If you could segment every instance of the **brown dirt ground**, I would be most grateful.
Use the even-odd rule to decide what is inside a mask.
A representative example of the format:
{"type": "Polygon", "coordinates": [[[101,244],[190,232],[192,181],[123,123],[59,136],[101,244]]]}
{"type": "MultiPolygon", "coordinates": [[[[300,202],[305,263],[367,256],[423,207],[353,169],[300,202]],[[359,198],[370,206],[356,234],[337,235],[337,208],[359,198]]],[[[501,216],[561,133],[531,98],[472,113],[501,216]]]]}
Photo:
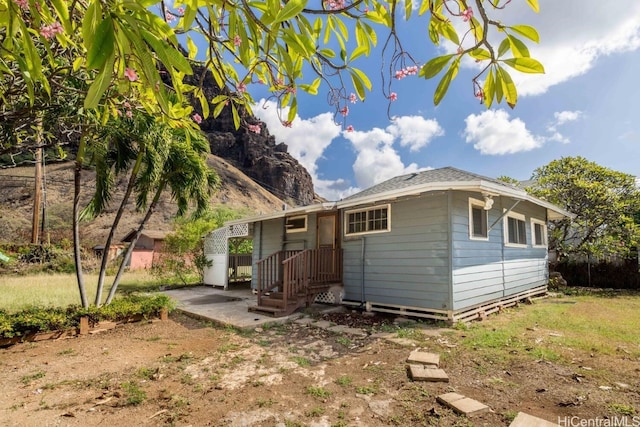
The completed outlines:
{"type": "MultiPolygon", "coordinates": [[[[426,327],[407,337],[405,345],[369,335],[357,337],[293,323],[269,326],[245,334],[204,323],[173,313],[169,320],[129,324],[97,334],[76,338],[20,344],[0,350],[0,426],[131,426],[135,425],[218,426],[412,426],[417,425],[452,426],[507,426],[517,411],[521,411],[550,420],[568,416],[587,418],[614,416],[610,408],[615,403],[640,408],[640,360],[631,359],[623,353],[618,356],[576,355],[576,364],[564,365],[534,360],[526,355],[504,362],[487,360],[477,351],[460,349],[464,331],[426,327]],[[413,382],[407,378],[405,359],[413,348],[423,348],[441,354],[441,364],[451,379],[449,384],[413,382]],[[470,419],[458,415],[436,403],[436,395],[453,390],[489,405],[493,411],[470,419]],[[606,384],[625,383],[608,390],[600,389],[605,380],[606,384]],[[591,372],[608,372],[599,377],[591,372]],[[593,371],[580,369],[587,364],[593,371]]],[[[390,319],[378,315],[373,318],[353,313],[324,315],[329,321],[374,330],[389,330],[390,319]]]]}

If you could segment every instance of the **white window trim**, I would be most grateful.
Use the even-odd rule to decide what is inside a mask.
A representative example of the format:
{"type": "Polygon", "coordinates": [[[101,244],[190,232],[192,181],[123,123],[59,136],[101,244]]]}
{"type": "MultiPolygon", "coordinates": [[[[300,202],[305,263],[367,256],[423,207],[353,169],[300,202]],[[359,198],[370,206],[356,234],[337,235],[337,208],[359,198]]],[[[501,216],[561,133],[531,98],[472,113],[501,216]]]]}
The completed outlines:
{"type": "Polygon", "coordinates": [[[469,236],[470,240],[488,241],[489,239],[488,211],[485,210],[486,214],[485,219],[486,217],[486,224],[487,236],[483,237],[473,236],[473,217],[472,210],[474,206],[483,210],[485,205],[484,201],[472,198],[468,198],[469,212],[468,218],[469,224],[469,236]]]}
{"type": "Polygon", "coordinates": [[[308,223],[308,219],[307,215],[298,215],[300,216],[285,217],[285,223],[286,233],[292,233],[305,232],[307,231],[308,223]],[[299,228],[291,229],[286,227],[287,222],[290,220],[302,219],[301,218],[305,219],[304,220],[304,226],[303,228],[299,228]]]}
{"type": "Polygon", "coordinates": [[[547,226],[546,222],[535,218],[531,218],[531,234],[532,246],[538,248],[548,248],[548,233],[547,226]],[[544,244],[536,244],[535,239],[535,224],[538,224],[542,226],[542,233],[544,244]]]}
{"type": "Polygon", "coordinates": [[[373,234],[386,233],[391,231],[391,204],[385,204],[383,205],[376,205],[363,208],[348,210],[344,212],[344,236],[348,237],[364,235],[373,234]],[[382,230],[376,230],[353,233],[348,232],[349,225],[348,218],[350,214],[361,212],[365,212],[375,210],[384,209],[385,207],[387,210],[387,228],[382,230]]]}
{"type": "Polygon", "coordinates": [[[506,247],[521,248],[527,248],[529,243],[523,244],[509,243],[508,226],[508,218],[512,218],[523,221],[525,224],[525,237],[526,235],[526,223],[527,223],[525,215],[523,214],[513,212],[509,212],[508,214],[504,216],[503,223],[504,244],[506,247]]]}

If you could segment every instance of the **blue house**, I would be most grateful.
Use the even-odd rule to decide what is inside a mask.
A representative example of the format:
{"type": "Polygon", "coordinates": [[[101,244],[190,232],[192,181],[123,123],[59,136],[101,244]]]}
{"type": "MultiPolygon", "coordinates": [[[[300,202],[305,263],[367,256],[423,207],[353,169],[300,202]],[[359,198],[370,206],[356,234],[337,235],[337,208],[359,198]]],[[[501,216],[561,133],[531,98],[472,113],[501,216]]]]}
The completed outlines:
{"type": "MultiPolygon", "coordinates": [[[[493,312],[524,299],[542,295],[546,292],[548,279],[547,222],[573,215],[552,204],[529,195],[523,190],[500,181],[449,167],[395,177],[337,202],[316,204],[230,222],[216,233],[230,236],[234,233],[253,237],[252,286],[257,291],[257,303],[251,310],[277,316],[286,315],[316,299],[363,307],[370,310],[452,321],[464,321],[493,312]]],[[[209,241],[208,248],[217,246],[209,241]]]]}

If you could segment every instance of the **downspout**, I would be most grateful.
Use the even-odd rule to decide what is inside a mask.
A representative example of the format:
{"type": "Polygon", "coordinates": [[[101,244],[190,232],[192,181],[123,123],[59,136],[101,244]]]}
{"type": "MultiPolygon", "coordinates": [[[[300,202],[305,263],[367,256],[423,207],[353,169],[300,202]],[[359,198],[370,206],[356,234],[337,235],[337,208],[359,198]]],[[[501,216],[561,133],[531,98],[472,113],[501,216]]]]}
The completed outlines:
{"type": "Polygon", "coordinates": [[[362,308],[365,304],[366,300],[365,299],[365,257],[366,239],[363,235],[361,238],[361,296],[360,307],[362,308]]]}
{"type": "Polygon", "coordinates": [[[452,206],[453,200],[452,202],[453,195],[450,189],[447,193],[447,205],[448,227],[447,237],[448,247],[448,260],[449,266],[448,270],[449,280],[449,295],[448,310],[450,314],[450,321],[453,321],[454,301],[454,293],[453,270],[453,249],[452,228],[453,230],[452,206]]]}

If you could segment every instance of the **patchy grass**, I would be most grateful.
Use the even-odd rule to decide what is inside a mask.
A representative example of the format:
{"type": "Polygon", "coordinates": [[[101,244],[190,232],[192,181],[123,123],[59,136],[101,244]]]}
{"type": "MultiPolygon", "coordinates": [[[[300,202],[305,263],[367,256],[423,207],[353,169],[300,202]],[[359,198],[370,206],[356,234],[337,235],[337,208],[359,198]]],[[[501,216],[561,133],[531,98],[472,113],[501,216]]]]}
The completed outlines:
{"type": "Polygon", "coordinates": [[[322,387],[308,386],[306,389],[306,393],[312,396],[317,398],[324,399],[330,397],[331,393],[331,392],[322,387]]]}
{"type": "Polygon", "coordinates": [[[482,322],[475,322],[450,333],[461,338],[462,349],[481,351],[486,360],[499,361],[508,359],[513,355],[527,355],[536,360],[569,362],[576,357],[575,351],[588,354],[596,352],[605,355],[614,355],[622,352],[635,358],[640,357],[640,321],[640,295],[625,295],[613,297],[584,295],[543,300],[526,309],[507,310],[498,316],[493,316],[482,322]]]}
{"type": "MultiPolygon", "coordinates": [[[[75,274],[38,274],[27,276],[14,276],[0,275],[0,308],[8,312],[15,312],[30,306],[42,306],[65,307],[72,304],[81,304],[75,274]]],[[[124,294],[135,292],[158,291],[161,285],[156,278],[145,272],[125,272],[117,292],[124,294]]],[[[90,302],[94,302],[97,279],[97,274],[85,274],[87,297],[90,302]]],[[[114,276],[107,276],[104,297],[106,299],[114,276]]]]}

